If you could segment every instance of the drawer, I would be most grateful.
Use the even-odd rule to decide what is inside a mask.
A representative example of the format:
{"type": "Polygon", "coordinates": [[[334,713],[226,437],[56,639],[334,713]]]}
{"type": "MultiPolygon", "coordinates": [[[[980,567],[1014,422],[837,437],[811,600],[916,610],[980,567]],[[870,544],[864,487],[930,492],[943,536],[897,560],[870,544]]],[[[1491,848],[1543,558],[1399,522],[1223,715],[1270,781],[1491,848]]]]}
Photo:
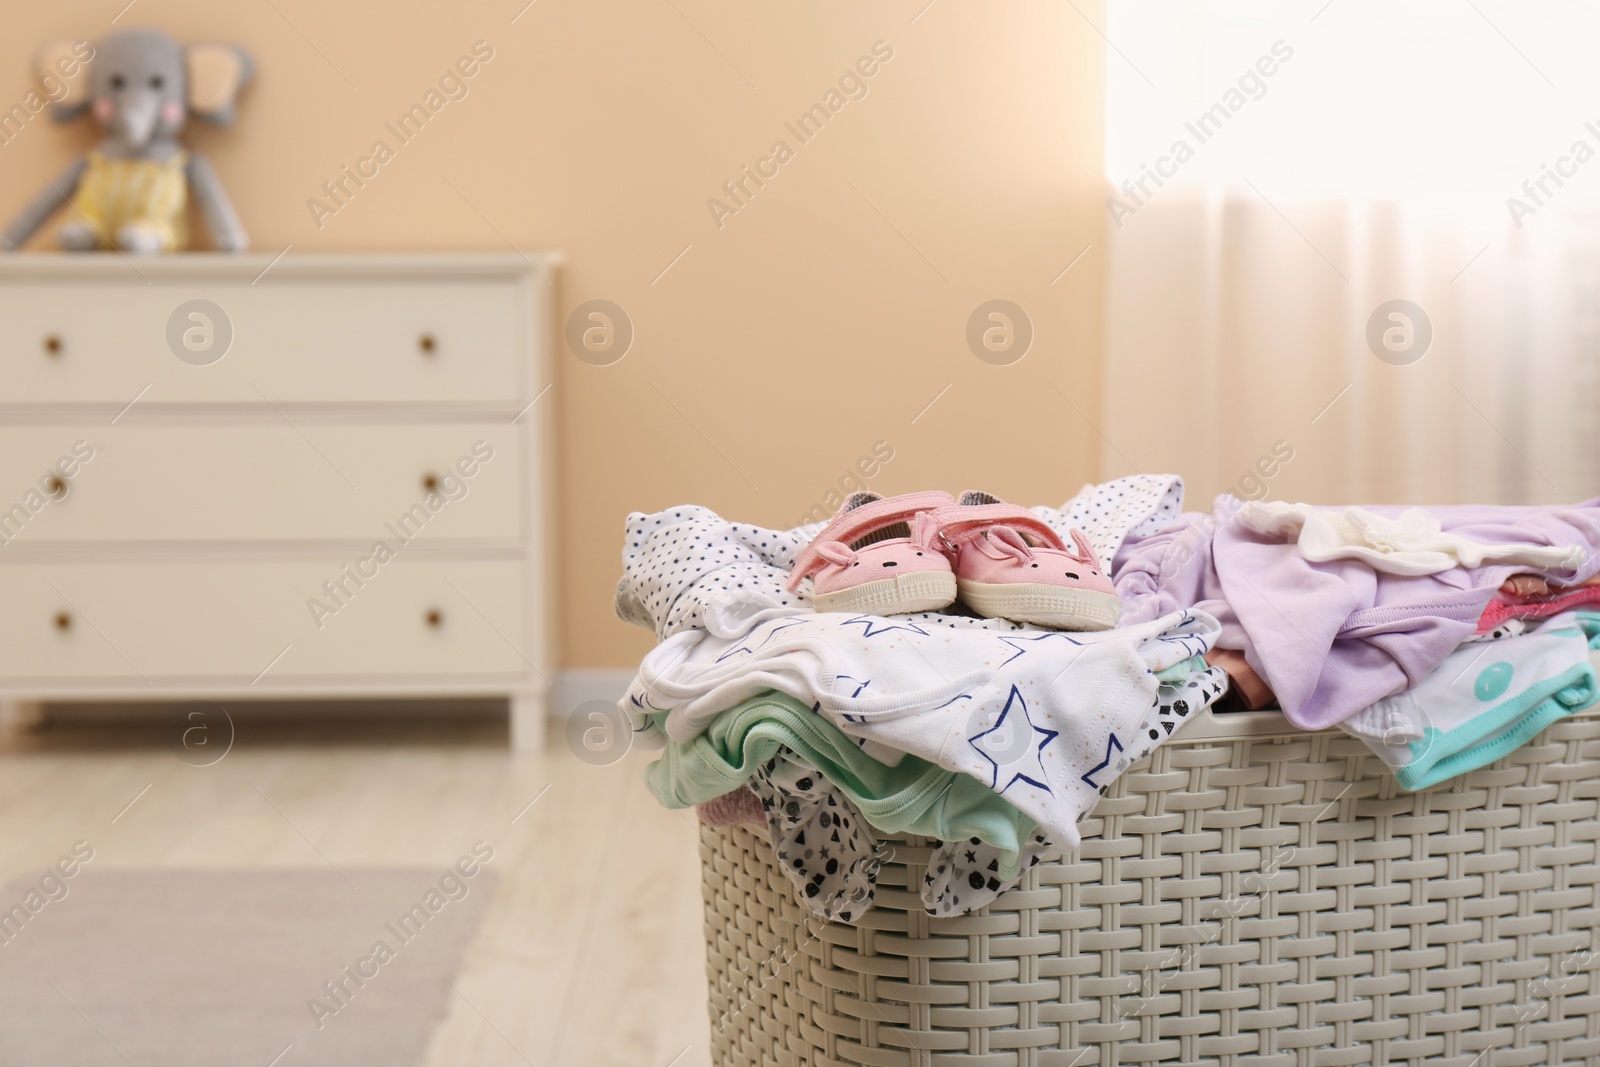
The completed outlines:
{"type": "Polygon", "coordinates": [[[394,545],[417,538],[424,544],[453,539],[516,539],[521,537],[526,478],[520,428],[509,425],[435,424],[411,426],[267,422],[235,424],[198,419],[186,425],[104,425],[0,427],[0,541],[20,547],[96,541],[386,541],[394,545]],[[61,483],[51,482],[51,467],[73,474],[61,483]],[[75,468],[62,457],[83,458],[75,468]]]}
{"type": "MultiPolygon", "coordinates": [[[[255,286],[227,277],[211,282],[154,278],[151,284],[101,280],[32,282],[16,279],[0,284],[0,397],[4,402],[97,403],[124,405],[142,392],[140,403],[203,403],[404,402],[409,403],[494,402],[516,406],[534,395],[526,355],[537,336],[530,299],[511,279],[456,282],[399,278],[381,283],[339,279],[274,281],[270,272],[255,286]],[[223,311],[232,340],[221,359],[200,366],[180,359],[168,342],[169,322],[182,304],[195,299],[209,300],[223,311]]],[[[212,343],[221,337],[221,322],[213,322],[212,343]]]]}
{"type": "Polygon", "coordinates": [[[400,680],[411,678],[528,675],[523,606],[529,594],[527,568],[517,561],[448,561],[407,559],[403,551],[387,562],[362,564],[357,553],[293,562],[0,564],[0,681],[13,686],[54,681],[126,679],[134,686],[205,678],[248,684],[266,669],[257,689],[300,678],[400,680]],[[340,601],[330,598],[322,584],[344,582],[340,601]],[[358,587],[346,569],[370,572],[358,587]],[[313,612],[313,602],[321,602],[328,610],[313,612]]]}

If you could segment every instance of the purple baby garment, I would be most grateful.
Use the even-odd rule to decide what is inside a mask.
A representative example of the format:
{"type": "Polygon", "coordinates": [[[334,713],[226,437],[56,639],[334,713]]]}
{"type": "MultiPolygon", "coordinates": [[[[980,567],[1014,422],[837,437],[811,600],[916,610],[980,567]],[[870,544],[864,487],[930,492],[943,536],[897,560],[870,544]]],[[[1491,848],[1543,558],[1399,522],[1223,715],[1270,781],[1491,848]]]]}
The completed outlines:
{"type": "MultiPolygon", "coordinates": [[[[1151,536],[1128,539],[1115,558],[1112,577],[1124,604],[1123,625],[1131,625],[1188,606],[1216,616],[1223,628],[1216,647],[1238,649],[1273,690],[1288,720],[1305,729],[1329,728],[1380,699],[1416,685],[1475,630],[1479,616],[1511,574],[1535,573],[1561,585],[1581,582],[1600,570],[1600,500],[1565,507],[1458,506],[1431,508],[1445,530],[1482,542],[1585,546],[1585,562],[1579,569],[1546,571],[1503,565],[1411,576],[1378,573],[1361,561],[1310,562],[1294,543],[1258,533],[1233,520],[1241,503],[1234,497],[1219,496],[1211,513],[1184,512],[1172,526],[1151,536]]],[[[1367,510],[1394,517],[1404,508],[1379,506],[1367,510]]]]}

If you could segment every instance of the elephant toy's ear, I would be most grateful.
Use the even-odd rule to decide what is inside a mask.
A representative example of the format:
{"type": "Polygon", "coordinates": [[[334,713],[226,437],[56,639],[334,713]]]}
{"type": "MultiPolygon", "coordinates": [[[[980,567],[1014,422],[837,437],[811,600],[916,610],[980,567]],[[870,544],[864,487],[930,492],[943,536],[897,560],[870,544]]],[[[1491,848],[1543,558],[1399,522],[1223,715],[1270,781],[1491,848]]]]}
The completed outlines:
{"type": "Polygon", "coordinates": [[[96,50],[86,40],[62,40],[49,42],[38,50],[35,57],[36,75],[40,85],[52,105],[52,115],[57,122],[69,121],[83,112],[89,103],[91,92],[91,79],[87,70],[96,50]]]}
{"type": "Polygon", "coordinates": [[[189,45],[185,51],[188,105],[192,113],[217,125],[226,125],[232,122],[236,97],[253,74],[253,65],[247,53],[235,46],[214,44],[189,45]]]}

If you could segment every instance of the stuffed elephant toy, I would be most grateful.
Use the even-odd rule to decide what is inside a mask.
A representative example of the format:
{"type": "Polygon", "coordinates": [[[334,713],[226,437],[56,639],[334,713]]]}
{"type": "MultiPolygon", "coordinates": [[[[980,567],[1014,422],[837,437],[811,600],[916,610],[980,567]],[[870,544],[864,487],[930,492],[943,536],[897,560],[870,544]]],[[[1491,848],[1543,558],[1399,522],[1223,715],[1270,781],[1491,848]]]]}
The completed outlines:
{"type": "MultiPolygon", "coordinates": [[[[53,104],[54,119],[66,122],[88,109],[107,134],[98,146],[71,164],[0,233],[0,248],[15,249],[24,244],[64,203],[72,209],[59,231],[60,246],[71,251],[110,249],[149,254],[180,250],[187,246],[188,199],[193,196],[217,250],[243,251],[249,240],[214,171],[203,158],[185,150],[177,139],[190,113],[221,126],[232,121],[236,97],[252,75],[252,62],[242,50],[231,46],[206,44],[184,46],[165,33],[150,29],[116,31],[94,47],[83,74],[53,104]]],[[[41,74],[55,75],[64,59],[88,51],[82,43],[61,42],[41,49],[38,59],[41,74]]]]}

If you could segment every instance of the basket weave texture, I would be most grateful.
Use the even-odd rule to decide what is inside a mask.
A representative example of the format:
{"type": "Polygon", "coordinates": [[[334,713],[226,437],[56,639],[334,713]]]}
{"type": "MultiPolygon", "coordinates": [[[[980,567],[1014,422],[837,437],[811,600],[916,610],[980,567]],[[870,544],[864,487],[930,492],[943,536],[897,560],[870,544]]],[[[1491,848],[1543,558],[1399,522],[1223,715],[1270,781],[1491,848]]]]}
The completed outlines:
{"type": "Polygon", "coordinates": [[[1501,762],[1430,791],[1407,795],[1365,745],[1340,733],[1263,728],[1216,736],[1182,734],[1120,776],[1082,828],[1083,844],[1059,862],[1040,864],[992,905],[969,916],[936,920],[924,912],[916,893],[931,849],[918,838],[888,841],[874,907],[851,925],[823,921],[801,905],[762,834],[743,826],[701,829],[713,1062],[720,1067],[1076,1067],[1147,1064],[1283,1067],[1382,1064],[1482,1066],[1600,1064],[1600,856],[1600,714],[1566,719],[1501,762]]]}

